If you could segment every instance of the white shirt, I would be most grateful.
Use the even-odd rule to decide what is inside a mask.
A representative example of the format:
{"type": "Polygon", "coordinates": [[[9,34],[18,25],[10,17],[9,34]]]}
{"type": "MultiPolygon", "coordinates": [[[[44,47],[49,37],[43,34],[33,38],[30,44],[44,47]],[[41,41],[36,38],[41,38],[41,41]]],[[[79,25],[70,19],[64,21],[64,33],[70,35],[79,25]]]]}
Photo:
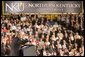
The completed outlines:
{"type": "Polygon", "coordinates": [[[71,36],[71,40],[74,40],[74,38],[75,37],[71,36]]]}
{"type": "Polygon", "coordinates": [[[26,17],[21,17],[21,21],[26,21],[26,17]]]}
{"type": "Polygon", "coordinates": [[[50,42],[47,42],[44,44],[49,45],[50,45],[50,42]]]}
{"type": "Polygon", "coordinates": [[[59,38],[57,37],[56,36],[56,40],[60,39],[61,41],[62,37],[59,38]]]}
{"type": "Polygon", "coordinates": [[[34,45],[36,45],[36,43],[34,42],[31,43],[34,45]]]}
{"type": "Polygon", "coordinates": [[[28,36],[23,37],[26,39],[28,39],[28,36]]]}
{"type": "Polygon", "coordinates": [[[39,28],[41,27],[37,25],[36,27],[39,28]]]}
{"type": "Polygon", "coordinates": [[[53,29],[53,27],[48,28],[50,29],[51,32],[53,29]]]}
{"type": "Polygon", "coordinates": [[[58,28],[58,25],[53,25],[54,28],[58,28]]]}
{"type": "Polygon", "coordinates": [[[65,49],[66,48],[66,44],[64,42],[63,48],[65,49]]]}
{"type": "Polygon", "coordinates": [[[28,29],[27,27],[27,31],[30,31],[29,27],[28,29]]]}
{"type": "Polygon", "coordinates": [[[12,26],[12,30],[16,30],[16,26],[12,26]]]}
{"type": "Polygon", "coordinates": [[[40,28],[43,28],[44,26],[45,25],[40,25],[40,28]]]}
{"type": "Polygon", "coordinates": [[[6,20],[6,23],[8,23],[8,20],[6,20]]]}
{"type": "Polygon", "coordinates": [[[16,31],[19,31],[19,29],[16,29],[16,31]]]}
{"type": "Polygon", "coordinates": [[[6,43],[6,39],[3,39],[2,41],[5,45],[6,43]]]}
{"type": "Polygon", "coordinates": [[[43,56],[46,56],[46,51],[43,51],[43,56]]]}

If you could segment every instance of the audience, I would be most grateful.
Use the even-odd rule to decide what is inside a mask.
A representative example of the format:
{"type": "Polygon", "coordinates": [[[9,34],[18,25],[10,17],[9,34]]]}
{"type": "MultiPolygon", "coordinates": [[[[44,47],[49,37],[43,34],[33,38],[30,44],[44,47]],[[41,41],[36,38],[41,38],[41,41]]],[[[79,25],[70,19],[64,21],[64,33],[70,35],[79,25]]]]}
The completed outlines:
{"type": "Polygon", "coordinates": [[[77,14],[75,15],[70,14],[64,15],[65,14],[59,15],[58,15],[56,19],[47,19],[49,18],[45,15],[44,17],[38,16],[40,17],[35,17],[35,15],[24,15],[26,14],[22,15],[24,14],[18,15],[14,15],[12,14],[8,16],[4,15],[2,15],[1,20],[1,55],[4,56],[9,56],[11,48],[10,46],[11,42],[14,39],[12,38],[18,36],[15,34],[20,33],[20,36],[21,38],[29,40],[29,43],[27,44],[31,44],[35,46],[36,46],[36,54],[37,52],[36,56],[84,56],[84,27],[83,22],[84,22],[83,20],[84,18],[82,14],[79,14],[79,16],[77,14]],[[25,18],[23,22],[21,19],[23,16],[27,18],[26,19],[25,18]],[[80,21],[78,20],[80,19],[80,21]],[[80,18],[79,17],[80,16],[80,18]]]}

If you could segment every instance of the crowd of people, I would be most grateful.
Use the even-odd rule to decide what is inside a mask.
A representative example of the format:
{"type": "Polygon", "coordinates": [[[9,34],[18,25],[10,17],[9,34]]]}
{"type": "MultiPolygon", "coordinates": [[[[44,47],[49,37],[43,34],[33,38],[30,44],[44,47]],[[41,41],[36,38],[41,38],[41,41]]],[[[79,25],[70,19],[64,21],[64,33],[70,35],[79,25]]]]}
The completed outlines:
{"type": "Polygon", "coordinates": [[[30,15],[32,14],[28,15],[24,14],[14,15],[15,14],[7,15],[2,15],[1,20],[1,55],[4,56],[10,56],[11,47],[10,45],[13,39],[13,37],[19,36],[17,35],[19,34],[21,38],[29,40],[28,44],[32,44],[32,45],[36,46],[36,56],[84,56],[84,23],[83,25],[84,21],[84,17],[83,14],[63,14],[63,13],[59,15],[54,19],[47,19],[49,18],[45,15],[43,18],[41,15],[34,14],[36,15],[30,15]]]}

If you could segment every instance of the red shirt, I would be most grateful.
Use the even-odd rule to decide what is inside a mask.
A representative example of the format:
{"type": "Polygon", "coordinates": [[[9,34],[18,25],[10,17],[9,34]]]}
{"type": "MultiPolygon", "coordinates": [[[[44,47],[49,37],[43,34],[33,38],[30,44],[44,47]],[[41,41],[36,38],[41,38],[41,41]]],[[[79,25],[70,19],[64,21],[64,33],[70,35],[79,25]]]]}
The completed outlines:
{"type": "Polygon", "coordinates": [[[36,45],[38,44],[38,41],[35,41],[36,45]]]}
{"type": "Polygon", "coordinates": [[[12,40],[12,39],[9,38],[8,40],[10,45],[12,40]]]}
{"type": "Polygon", "coordinates": [[[4,29],[4,32],[8,33],[8,30],[6,29],[4,29]]]}

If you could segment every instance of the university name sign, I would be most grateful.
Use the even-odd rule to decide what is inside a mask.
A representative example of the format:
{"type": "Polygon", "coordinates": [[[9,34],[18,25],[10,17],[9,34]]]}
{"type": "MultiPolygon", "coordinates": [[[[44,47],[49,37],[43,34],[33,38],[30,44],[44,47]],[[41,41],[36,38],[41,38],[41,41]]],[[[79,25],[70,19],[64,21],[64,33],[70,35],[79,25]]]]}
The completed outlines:
{"type": "Polygon", "coordinates": [[[4,13],[78,13],[82,12],[82,1],[4,1],[4,13]]]}

